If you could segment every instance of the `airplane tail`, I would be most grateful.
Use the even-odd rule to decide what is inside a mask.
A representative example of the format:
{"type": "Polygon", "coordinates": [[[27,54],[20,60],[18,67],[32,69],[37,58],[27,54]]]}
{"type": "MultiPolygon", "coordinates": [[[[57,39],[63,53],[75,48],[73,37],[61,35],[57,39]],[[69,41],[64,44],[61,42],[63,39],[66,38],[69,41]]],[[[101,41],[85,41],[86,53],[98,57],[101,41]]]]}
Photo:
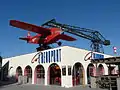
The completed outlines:
{"type": "Polygon", "coordinates": [[[24,40],[28,42],[30,38],[31,37],[30,32],[28,32],[27,37],[21,37],[18,39],[24,40]]]}
{"type": "Polygon", "coordinates": [[[23,40],[27,41],[28,44],[30,38],[22,37],[18,38],[21,40],[23,40]]]}
{"type": "Polygon", "coordinates": [[[25,37],[24,39],[24,37],[20,37],[19,39],[27,41],[30,39],[25,37]]]}
{"type": "Polygon", "coordinates": [[[31,37],[30,32],[28,32],[27,37],[30,38],[31,37]]]}

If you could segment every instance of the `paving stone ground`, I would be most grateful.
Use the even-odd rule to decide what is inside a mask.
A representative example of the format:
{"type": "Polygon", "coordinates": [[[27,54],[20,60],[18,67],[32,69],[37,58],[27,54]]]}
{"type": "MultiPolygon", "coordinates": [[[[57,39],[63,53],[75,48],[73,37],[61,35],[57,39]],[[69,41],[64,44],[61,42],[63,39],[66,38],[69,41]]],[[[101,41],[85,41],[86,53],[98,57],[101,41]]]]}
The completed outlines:
{"type": "MultiPolygon", "coordinates": [[[[69,90],[103,90],[103,89],[92,89],[88,87],[78,86],[77,87],[72,87],[72,88],[65,88],[65,87],[60,87],[60,86],[52,86],[52,85],[51,86],[33,85],[32,84],[26,84],[26,85],[17,85],[17,84],[5,85],[0,87],[0,90],[68,90],[69,89],[69,90]]],[[[105,89],[104,90],[105,90],[105,89]]]]}

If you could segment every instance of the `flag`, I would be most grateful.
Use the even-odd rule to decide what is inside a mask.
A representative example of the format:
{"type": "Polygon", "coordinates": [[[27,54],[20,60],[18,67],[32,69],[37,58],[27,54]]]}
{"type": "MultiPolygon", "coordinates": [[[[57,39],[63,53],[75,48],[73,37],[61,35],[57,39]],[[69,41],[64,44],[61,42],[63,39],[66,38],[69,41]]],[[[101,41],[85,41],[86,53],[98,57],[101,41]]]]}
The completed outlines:
{"type": "Polygon", "coordinates": [[[114,50],[114,54],[118,53],[117,52],[117,47],[114,46],[113,49],[114,50]]]}

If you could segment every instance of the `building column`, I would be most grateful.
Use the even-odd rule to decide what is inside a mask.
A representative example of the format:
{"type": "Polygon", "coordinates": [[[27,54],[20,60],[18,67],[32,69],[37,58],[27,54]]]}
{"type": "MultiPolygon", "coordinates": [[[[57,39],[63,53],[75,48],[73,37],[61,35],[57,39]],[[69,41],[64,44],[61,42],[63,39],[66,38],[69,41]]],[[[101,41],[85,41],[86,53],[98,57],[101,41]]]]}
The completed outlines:
{"type": "Polygon", "coordinates": [[[108,75],[109,71],[109,70],[106,64],[102,64],[104,68],[104,74],[107,75],[108,75]]]}
{"type": "Polygon", "coordinates": [[[85,81],[84,82],[86,86],[87,83],[87,67],[85,65],[84,70],[84,79],[85,81]]]}
{"type": "Polygon", "coordinates": [[[32,84],[36,84],[34,82],[34,69],[32,69],[32,84]]]}
{"type": "Polygon", "coordinates": [[[49,85],[49,81],[47,80],[49,80],[48,71],[45,67],[45,85],[49,85]]]}

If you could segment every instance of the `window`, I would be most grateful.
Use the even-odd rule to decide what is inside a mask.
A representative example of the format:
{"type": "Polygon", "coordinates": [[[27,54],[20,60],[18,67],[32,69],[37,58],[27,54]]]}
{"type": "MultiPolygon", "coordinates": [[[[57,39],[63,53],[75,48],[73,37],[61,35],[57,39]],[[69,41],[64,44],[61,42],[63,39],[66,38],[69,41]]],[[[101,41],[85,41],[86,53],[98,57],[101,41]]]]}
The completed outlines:
{"type": "Polygon", "coordinates": [[[71,75],[71,66],[68,66],[68,75],[71,75]]]}
{"type": "Polygon", "coordinates": [[[62,75],[64,75],[65,77],[66,73],[66,66],[62,66],[62,75]]]}

